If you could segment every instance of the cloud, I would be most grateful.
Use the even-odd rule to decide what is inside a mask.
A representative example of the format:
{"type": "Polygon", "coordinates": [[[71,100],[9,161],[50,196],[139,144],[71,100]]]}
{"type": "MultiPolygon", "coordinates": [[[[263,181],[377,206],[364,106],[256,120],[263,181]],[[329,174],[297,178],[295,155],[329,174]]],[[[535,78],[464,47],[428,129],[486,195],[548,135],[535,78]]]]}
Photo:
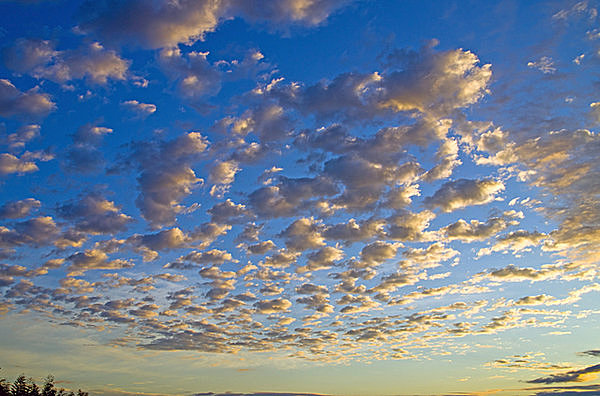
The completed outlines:
{"type": "Polygon", "coordinates": [[[323,81],[311,86],[305,87],[295,84],[274,86],[267,94],[278,99],[282,105],[290,106],[305,114],[315,115],[319,118],[341,118],[347,120],[367,119],[390,112],[415,112],[440,116],[446,115],[457,109],[476,103],[486,92],[491,75],[491,65],[478,66],[479,58],[469,51],[458,50],[434,52],[431,48],[425,47],[419,53],[415,52],[410,62],[400,59],[395,61],[395,69],[385,73],[374,72],[369,74],[355,73],[344,73],[329,81],[323,81]]]}
{"type": "Polygon", "coordinates": [[[326,239],[343,241],[344,245],[350,245],[356,242],[368,240],[377,236],[384,236],[384,227],[386,224],[385,220],[381,219],[369,219],[359,222],[352,218],[346,222],[337,224],[327,225],[322,234],[326,239]]]}
{"type": "Polygon", "coordinates": [[[252,22],[267,22],[276,26],[285,24],[294,23],[310,26],[318,25],[323,22],[333,13],[351,2],[347,0],[286,0],[264,4],[259,0],[238,0],[231,3],[233,9],[231,14],[240,15],[245,19],[252,22]]]}
{"type": "Polygon", "coordinates": [[[402,254],[406,261],[402,266],[415,267],[420,269],[429,268],[434,268],[440,266],[440,263],[451,259],[461,254],[460,252],[451,248],[447,247],[442,243],[437,242],[430,245],[426,248],[410,248],[404,251],[402,254]]]}
{"type": "Polygon", "coordinates": [[[15,40],[14,44],[3,49],[2,54],[3,61],[8,69],[21,73],[26,73],[34,71],[34,69],[45,66],[58,53],[54,49],[53,43],[51,41],[22,38],[15,40]]]}
{"type": "MultiPolygon", "coordinates": [[[[90,99],[68,107],[73,120],[98,109],[96,123],[80,127],[66,144],[55,132],[57,117],[41,125],[7,123],[6,152],[8,174],[32,172],[44,151],[22,153],[26,145],[55,143],[66,167],[36,173],[26,192],[0,207],[0,215],[13,220],[0,227],[0,258],[20,263],[0,266],[0,286],[9,286],[4,298],[25,312],[46,311],[54,322],[89,328],[127,329],[128,338],[114,343],[148,349],[250,354],[260,350],[319,363],[404,359],[457,352],[455,338],[527,326],[537,333],[539,327],[559,327],[594,313],[572,304],[597,289],[598,206],[596,173],[598,134],[585,130],[561,130],[522,137],[517,124],[496,127],[492,122],[470,122],[467,117],[482,119],[499,104],[492,99],[477,107],[491,85],[491,67],[467,50],[436,50],[432,44],[416,51],[396,50],[378,58],[366,69],[332,73],[303,82],[284,78],[286,65],[270,67],[258,49],[249,49],[241,60],[217,60],[219,55],[240,53],[236,46],[214,50],[216,42],[199,43],[243,22],[221,23],[238,16],[271,29],[319,25],[344,4],[327,0],[285,0],[258,4],[254,0],[102,1],[84,5],[76,31],[107,44],[59,51],[53,42],[28,40],[13,45],[12,70],[63,84],[40,81],[43,87],[65,91],[56,98],[69,101],[68,82],[82,79],[96,85],[135,77],[129,66],[141,67],[153,88],[136,100],[129,100],[141,86],[90,87],[90,99]],[[551,279],[589,281],[557,299],[541,291],[551,279]],[[218,94],[217,121],[191,114],[185,103],[201,108],[203,98],[218,94]],[[507,205],[524,212],[503,212],[502,191],[517,188],[533,188],[529,201],[517,197],[507,205]],[[499,268],[481,270],[489,260],[471,261],[477,251],[507,253],[499,268]],[[104,174],[63,176],[60,170],[95,170],[113,158],[117,163],[104,174]],[[536,246],[542,258],[554,260],[537,268],[521,265],[536,246]],[[574,247],[586,254],[587,267],[563,255],[574,247]],[[509,281],[530,281],[530,293],[516,294],[523,288],[498,287],[509,281]],[[115,110],[140,120],[124,129],[115,110]],[[122,66],[96,69],[84,57],[122,66]],[[119,43],[134,56],[132,64],[114,50],[119,43]],[[193,271],[185,277],[155,272],[168,269],[193,271]],[[547,219],[536,217],[550,213],[545,198],[553,198],[554,216],[547,219]],[[57,219],[35,213],[38,208],[54,210],[57,219]],[[166,112],[141,121],[156,111],[156,105],[139,101],[158,103],[166,112]],[[158,50],[142,53],[128,43],[158,50]],[[483,293],[490,293],[489,301],[476,299],[483,293]],[[189,132],[193,124],[207,132],[189,132]],[[456,210],[470,208],[458,218],[456,210]],[[449,268],[428,273],[443,264],[449,268]],[[133,133],[140,137],[126,145],[133,133]],[[146,219],[134,224],[131,216],[146,219]],[[231,81],[249,77],[240,85],[231,81]],[[51,255],[36,261],[35,255],[51,255]]],[[[231,356],[216,355],[211,364],[230,362],[231,356]]],[[[571,105],[587,108],[588,100],[574,99],[571,105]]]]}
{"type": "Polygon", "coordinates": [[[292,129],[292,122],[289,116],[285,111],[283,106],[266,102],[267,104],[259,106],[252,111],[251,123],[252,127],[249,131],[251,131],[258,135],[262,142],[267,142],[279,140],[289,136],[292,129]]]}
{"type": "Polygon", "coordinates": [[[241,169],[238,167],[239,163],[233,160],[227,161],[215,161],[209,173],[209,180],[215,184],[211,189],[210,193],[214,196],[221,196],[228,191],[230,185],[234,182],[235,176],[241,169]]]}
{"type": "Polygon", "coordinates": [[[538,245],[548,235],[534,231],[536,232],[531,232],[524,230],[516,230],[498,238],[495,244],[491,247],[482,249],[478,252],[478,256],[489,254],[493,252],[506,251],[519,252],[529,247],[538,245]]]}
{"type": "Polygon", "coordinates": [[[66,219],[75,221],[75,227],[78,231],[96,234],[114,234],[121,231],[124,231],[129,223],[133,222],[133,218],[120,212],[120,209],[111,201],[109,201],[98,195],[87,195],[75,203],[61,205],[58,209],[59,214],[66,219]]]}
{"type": "Polygon", "coordinates": [[[155,311],[160,308],[158,305],[154,304],[145,304],[140,306],[136,309],[129,310],[128,313],[133,316],[135,316],[141,318],[151,318],[159,316],[157,315],[159,314],[155,311]]]}
{"type": "Polygon", "coordinates": [[[336,304],[341,305],[345,305],[340,311],[343,314],[349,315],[367,311],[371,310],[379,306],[379,303],[374,301],[368,296],[353,296],[346,294],[336,301],[336,304]],[[347,305],[348,304],[358,304],[356,305],[347,305]]]}
{"type": "Polygon", "coordinates": [[[41,207],[41,202],[33,198],[28,198],[23,200],[8,202],[1,206],[0,207],[0,218],[10,219],[14,219],[23,218],[29,216],[31,211],[41,207]]]}
{"type": "Polygon", "coordinates": [[[290,301],[283,298],[276,298],[278,299],[257,301],[254,305],[258,314],[273,314],[287,311],[292,305],[290,301]]]}
{"type": "Polygon", "coordinates": [[[229,184],[233,183],[235,175],[239,170],[238,165],[235,161],[217,161],[210,171],[210,179],[213,183],[218,184],[229,184]]]}
{"type": "Polygon", "coordinates": [[[590,112],[591,117],[596,123],[600,123],[600,102],[593,102],[589,104],[591,109],[590,112]]]}
{"type": "Polygon", "coordinates": [[[80,274],[88,270],[95,270],[100,269],[104,270],[109,269],[120,269],[133,267],[133,263],[122,259],[109,260],[106,253],[98,249],[90,249],[82,252],[78,252],[68,257],[68,259],[71,263],[69,270],[74,274],[80,274]]]}
{"type": "Polygon", "coordinates": [[[399,241],[422,241],[430,239],[429,234],[426,230],[429,226],[431,221],[435,218],[435,214],[431,211],[425,210],[415,213],[403,210],[398,210],[396,214],[387,219],[388,226],[386,234],[387,238],[399,241]]]}
{"type": "Polygon", "coordinates": [[[327,269],[334,265],[336,261],[343,259],[345,254],[343,250],[336,247],[329,246],[325,246],[318,250],[307,255],[307,265],[297,267],[296,272],[300,273],[316,271],[327,269]]]}
{"type": "Polygon", "coordinates": [[[142,46],[152,48],[173,47],[180,43],[191,44],[195,41],[203,38],[205,33],[214,30],[221,18],[225,16],[225,2],[199,1],[195,2],[189,1],[174,3],[163,1],[151,4],[141,0],[114,3],[107,1],[83,3],[80,13],[81,22],[79,28],[86,32],[92,32],[109,41],[132,41],[142,46]]]}
{"type": "Polygon", "coordinates": [[[371,188],[377,188],[387,184],[398,183],[402,181],[408,181],[414,177],[419,169],[417,164],[408,163],[403,167],[393,167],[395,166],[383,167],[376,163],[371,162],[359,157],[350,155],[351,156],[343,156],[327,161],[324,165],[324,172],[329,175],[341,181],[350,189],[371,188]]]}
{"type": "Polygon", "coordinates": [[[19,73],[26,73],[38,79],[46,79],[63,84],[75,79],[81,79],[85,78],[95,84],[106,84],[109,79],[116,80],[126,80],[130,62],[121,58],[112,50],[106,50],[101,44],[96,42],[82,46],[74,50],[56,51],[52,41],[21,38],[17,40],[14,45],[4,49],[3,54],[4,62],[8,68],[19,73]]]}
{"type": "Polygon", "coordinates": [[[178,90],[185,98],[197,100],[205,96],[211,96],[217,94],[221,87],[221,77],[217,69],[207,61],[208,52],[200,52],[192,51],[186,54],[182,54],[179,48],[168,48],[161,50],[159,56],[159,63],[164,71],[172,80],[176,81],[178,90]]]}
{"type": "Polygon", "coordinates": [[[230,224],[236,222],[241,222],[250,217],[252,217],[252,213],[242,204],[236,204],[228,198],[224,201],[216,204],[210,209],[206,212],[211,215],[211,221],[217,223],[226,224],[230,224]]]}
{"type": "Polygon", "coordinates": [[[436,159],[441,161],[423,175],[423,180],[429,182],[449,178],[456,167],[462,164],[462,162],[459,158],[459,149],[457,141],[451,138],[447,138],[440,146],[436,154],[436,159]]]}
{"type": "Polygon", "coordinates": [[[157,106],[153,104],[147,103],[142,103],[135,100],[129,100],[121,103],[121,106],[130,111],[136,114],[139,118],[144,118],[156,112],[157,106]]]}
{"type": "Polygon", "coordinates": [[[25,267],[17,265],[0,264],[0,282],[5,283],[7,286],[13,282],[13,277],[17,276],[20,277],[30,277],[40,274],[35,271],[30,271],[25,267]]]}
{"type": "Polygon", "coordinates": [[[5,117],[11,117],[15,116],[21,118],[40,118],[45,116],[56,109],[56,104],[53,102],[48,94],[40,93],[37,87],[26,92],[22,92],[15,87],[9,80],[4,79],[0,79],[0,116],[5,117]]]}
{"type": "Polygon", "coordinates": [[[283,268],[287,267],[296,261],[300,253],[292,250],[281,249],[274,254],[265,258],[264,260],[260,262],[261,265],[266,267],[283,268]]]}
{"type": "Polygon", "coordinates": [[[586,350],[588,351],[581,352],[578,354],[585,355],[596,357],[600,356],[600,350],[586,350]]]}
{"type": "Polygon", "coordinates": [[[286,217],[296,215],[304,209],[308,209],[316,204],[314,198],[333,195],[337,193],[338,189],[334,182],[328,178],[323,177],[309,178],[291,178],[281,177],[278,184],[274,186],[262,187],[249,194],[249,203],[256,214],[263,218],[286,217]]]}
{"type": "Polygon", "coordinates": [[[60,284],[61,288],[56,290],[58,294],[66,294],[70,293],[77,294],[85,294],[94,292],[94,287],[90,283],[83,279],[79,279],[72,277],[68,277],[60,280],[60,284]]]}
{"type": "Polygon", "coordinates": [[[190,239],[195,242],[197,246],[202,247],[206,247],[212,243],[216,239],[220,236],[226,234],[232,227],[228,225],[206,222],[193,229],[190,233],[190,239]]]}
{"type": "Polygon", "coordinates": [[[346,153],[351,151],[356,148],[358,142],[360,142],[359,138],[352,136],[344,125],[336,123],[330,126],[320,128],[316,131],[300,131],[296,137],[295,144],[301,149],[317,149],[338,154],[346,153]]]}
{"type": "Polygon", "coordinates": [[[241,0],[209,1],[205,0],[199,1],[183,0],[176,3],[163,0],[150,4],[142,0],[114,2],[106,1],[84,3],[79,14],[80,20],[79,29],[87,33],[93,33],[108,41],[119,42],[132,42],[147,48],[175,47],[179,44],[192,44],[196,41],[204,39],[206,33],[214,31],[222,21],[238,16],[253,22],[266,22],[276,26],[294,23],[311,26],[321,23],[333,12],[349,2],[341,0],[330,0],[310,1],[286,0],[267,5],[253,1],[241,0]]]}
{"type": "Polygon", "coordinates": [[[236,273],[232,271],[222,271],[217,267],[213,266],[211,267],[207,267],[203,268],[198,272],[202,277],[210,279],[226,279],[235,277],[236,273]]]}
{"type": "Polygon", "coordinates": [[[236,242],[243,242],[241,241],[250,242],[255,242],[259,241],[260,233],[264,225],[258,225],[254,223],[247,223],[244,228],[236,238],[236,242]]]}
{"type": "Polygon", "coordinates": [[[342,183],[345,187],[344,192],[332,201],[334,207],[363,211],[374,207],[382,194],[385,188],[408,183],[414,180],[421,169],[418,163],[411,161],[398,165],[394,163],[385,163],[381,158],[385,158],[384,152],[378,161],[374,162],[361,157],[362,153],[356,154],[355,153],[334,158],[324,163],[324,173],[334,179],[342,183]]]}
{"type": "Polygon", "coordinates": [[[476,220],[472,220],[469,222],[461,219],[441,229],[450,240],[458,240],[469,243],[476,241],[483,241],[495,235],[506,228],[509,224],[504,218],[498,217],[494,217],[482,222],[476,220]]]}
{"type": "Polygon", "coordinates": [[[139,146],[133,156],[139,165],[140,174],[138,180],[140,191],[136,203],[144,218],[155,228],[174,224],[176,214],[184,210],[183,206],[179,204],[180,200],[190,194],[192,190],[203,182],[189,166],[208,148],[208,140],[198,132],[190,132],[170,141],[139,146]]]}
{"type": "Polygon", "coordinates": [[[218,67],[221,72],[224,73],[223,78],[226,81],[232,81],[244,79],[248,79],[255,80],[260,78],[259,74],[268,70],[271,66],[269,63],[265,62],[265,57],[261,51],[254,48],[252,48],[245,51],[245,53],[242,59],[234,59],[230,61],[220,60],[216,62],[215,66],[218,67]]]}
{"type": "Polygon", "coordinates": [[[543,294],[541,295],[533,296],[529,296],[523,297],[516,301],[515,305],[519,306],[520,305],[544,305],[551,301],[555,300],[554,299],[553,297],[543,294]]]}
{"type": "MultiPolygon", "coordinates": [[[[596,385],[582,385],[580,386],[560,386],[562,387],[554,386],[550,387],[552,390],[544,391],[539,391],[534,394],[534,396],[579,396],[594,395],[598,393],[600,386],[596,385]]],[[[541,388],[539,388],[528,388],[531,390],[537,390],[541,388]]],[[[547,388],[542,388],[543,389],[549,389],[547,388]]]]}
{"type": "Polygon", "coordinates": [[[599,135],[588,130],[582,129],[571,130],[563,129],[535,137],[519,134],[512,135],[512,142],[507,133],[494,131],[499,144],[485,145],[490,151],[489,157],[480,156],[475,159],[480,163],[510,166],[510,171],[516,178],[553,195],[560,199],[564,207],[558,208],[552,205],[543,205],[542,212],[547,216],[560,221],[559,227],[549,234],[549,239],[545,242],[544,249],[550,251],[559,251],[570,256],[572,260],[584,264],[597,255],[596,243],[600,234],[595,215],[600,204],[597,198],[598,186],[595,180],[600,172],[595,156],[600,146],[599,135]]]}
{"type": "Polygon", "coordinates": [[[310,283],[306,283],[299,286],[295,289],[296,293],[301,294],[328,294],[328,290],[326,287],[322,286],[315,285],[310,283]]]}
{"type": "Polygon", "coordinates": [[[249,254],[260,255],[264,254],[271,250],[273,250],[276,246],[274,242],[270,240],[266,240],[253,245],[248,246],[247,249],[249,254]]]}
{"type": "Polygon", "coordinates": [[[480,180],[466,179],[460,179],[444,183],[431,197],[425,197],[424,204],[431,208],[439,208],[444,212],[448,212],[474,205],[480,205],[488,203],[494,200],[498,192],[504,190],[504,185],[501,181],[490,178],[480,180]]]}
{"type": "Polygon", "coordinates": [[[191,246],[203,248],[207,247],[216,239],[220,236],[226,234],[232,226],[213,223],[204,223],[187,233],[176,227],[162,230],[156,233],[142,235],[136,234],[128,238],[127,241],[134,249],[141,252],[145,261],[150,261],[154,260],[159,256],[159,252],[164,251],[187,248],[191,246]]]}
{"type": "Polygon", "coordinates": [[[545,74],[552,74],[556,72],[556,68],[554,67],[554,63],[551,57],[543,56],[545,57],[541,57],[538,61],[532,62],[531,61],[527,63],[527,67],[534,68],[540,71],[545,74]]]}
{"type": "Polygon", "coordinates": [[[8,135],[6,141],[10,149],[15,150],[23,149],[28,142],[40,136],[40,132],[41,128],[40,125],[34,124],[30,124],[28,125],[24,125],[18,128],[16,132],[8,135]]]}
{"type": "Polygon", "coordinates": [[[421,276],[415,274],[409,273],[395,273],[383,277],[378,285],[374,286],[369,292],[379,293],[379,295],[375,297],[379,299],[385,299],[389,298],[388,293],[394,292],[396,290],[401,287],[414,284],[420,280],[421,276]]]}
{"type": "Polygon", "coordinates": [[[360,261],[354,263],[353,265],[358,268],[378,266],[387,260],[395,257],[398,249],[402,245],[398,243],[390,243],[382,241],[376,241],[363,247],[360,253],[360,261]]]}
{"type": "Polygon", "coordinates": [[[487,293],[491,291],[488,287],[482,286],[473,286],[464,282],[462,283],[424,289],[413,292],[411,292],[404,296],[390,300],[387,304],[394,305],[404,305],[427,297],[451,295],[456,294],[463,294],[461,295],[474,294],[487,293]]]}
{"type": "Polygon", "coordinates": [[[99,148],[105,135],[113,133],[113,129],[105,127],[101,127],[87,124],[80,127],[73,136],[73,144],[68,147],[65,156],[66,159],[65,164],[66,168],[75,172],[86,173],[90,173],[95,171],[104,165],[104,157],[99,148]]]}
{"type": "Polygon", "coordinates": [[[134,247],[138,247],[142,252],[146,261],[153,260],[158,257],[158,252],[166,250],[181,248],[186,246],[190,239],[180,228],[172,228],[170,229],[162,230],[156,233],[143,235],[134,235],[128,239],[134,247]]]}
{"type": "Polygon", "coordinates": [[[555,13],[552,17],[553,20],[562,20],[566,21],[570,19],[575,19],[578,17],[585,16],[592,20],[596,18],[598,14],[598,10],[595,8],[590,6],[587,1],[579,1],[570,8],[563,9],[555,13]]]}
{"type": "Polygon", "coordinates": [[[329,303],[329,294],[326,292],[317,292],[317,294],[309,295],[311,296],[300,297],[296,299],[296,302],[305,305],[305,309],[312,309],[321,314],[326,314],[334,312],[334,306],[329,303]]]}
{"type": "Polygon", "coordinates": [[[35,163],[31,161],[28,161],[22,157],[20,158],[8,153],[0,153],[0,175],[6,175],[15,173],[21,175],[27,173],[35,172],[39,170],[39,169],[35,163]]]}
{"type": "Polygon", "coordinates": [[[569,371],[565,373],[557,374],[553,374],[547,377],[542,377],[535,379],[527,381],[529,383],[538,383],[549,384],[553,383],[574,382],[581,382],[590,380],[596,377],[593,374],[600,372],[600,364],[592,366],[590,366],[583,369],[569,371]]]}
{"type": "Polygon", "coordinates": [[[197,264],[206,264],[211,263],[220,265],[228,261],[233,262],[238,262],[238,260],[233,258],[233,256],[228,252],[216,249],[212,249],[212,250],[200,252],[194,251],[180,258],[180,260],[193,262],[197,264]]]}
{"type": "Polygon", "coordinates": [[[60,231],[52,217],[48,216],[40,216],[31,219],[16,223],[13,230],[4,227],[0,227],[0,247],[10,247],[23,245],[42,246],[53,242],[59,235],[60,231]]]}
{"type": "Polygon", "coordinates": [[[285,229],[280,235],[282,237],[286,240],[286,246],[293,251],[301,251],[319,248],[325,244],[320,232],[321,225],[312,218],[301,218],[296,220],[285,229]]]}
{"type": "Polygon", "coordinates": [[[528,280],[537,281],[555,278],[563,271],[559,268],[536,269],[527,267],[528,268],[521,268],[511,264],[503,268],[496,270],[494,270],[489,273],[489,277],[499,280],[514,281],[521,281],[528,280]]]}

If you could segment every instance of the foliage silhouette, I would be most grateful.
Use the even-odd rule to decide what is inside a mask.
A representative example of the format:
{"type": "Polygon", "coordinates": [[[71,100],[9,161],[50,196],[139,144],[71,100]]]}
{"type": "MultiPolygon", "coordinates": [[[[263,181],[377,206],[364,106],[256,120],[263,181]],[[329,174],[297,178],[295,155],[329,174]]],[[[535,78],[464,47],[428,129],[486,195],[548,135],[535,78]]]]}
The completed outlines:
{"type": "Polygon", "coordinates": [[[76,393],[72,391],[65,390],[64,388],[56,389],[54,382],[54,378],[52,375],[48,375],[45,380],[43,387],[41,388],[36,384],[32,378],[27,379],[24,374],[19,375],[11,385],[5,378],[0,378],[0,396],[89,396],[88,392],[85,392],[79,389],[76,393]]]}

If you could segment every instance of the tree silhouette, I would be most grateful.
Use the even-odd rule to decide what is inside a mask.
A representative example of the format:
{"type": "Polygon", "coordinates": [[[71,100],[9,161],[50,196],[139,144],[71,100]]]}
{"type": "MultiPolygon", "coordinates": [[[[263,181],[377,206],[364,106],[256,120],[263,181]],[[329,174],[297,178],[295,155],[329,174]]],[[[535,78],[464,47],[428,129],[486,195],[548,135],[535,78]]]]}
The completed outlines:
{"type": "Polygon", "coordinates": [[[14,396],[30,396],[29,391],[29,385],[27,382],[26,377],[22,374],[16,378],[11,387],[11,395],[14,396]]]}
{"type": "Polygon", "coordinates": [[[35,383],[32,378],[29,378],[28,385],[29,386],[28,391],[28,395],[31,396],[40,396],[40,390],[38,386],[35,383]]]}
{"type": "Polygon", "coordinates": [[[89,392],[85,392],[80,389],[75,393],[72,391],[68,391],[62,388],[57,390],[54,383],[55,379],[52,375],[48,375],[45,380],[43,387],[40,389],[38,385],[34,382],[32,378],[27,379],[24,374],[19,375],[11,385],[5,378],[0,378],[0,396],[89,396],[89,392]]]}
{"type": "Polygon", "coordinates": [[[10,396],[10,384],[4,378],[0,378],[0,396],[10,396]]]}
{"type": "Polygon", "coordinates": [[[48,375],[46,379],[43,387],[41,392],[41,396],[55,396],[57,395],[57,391],[54,387],[54,378],[52,375],[48,375]]]}

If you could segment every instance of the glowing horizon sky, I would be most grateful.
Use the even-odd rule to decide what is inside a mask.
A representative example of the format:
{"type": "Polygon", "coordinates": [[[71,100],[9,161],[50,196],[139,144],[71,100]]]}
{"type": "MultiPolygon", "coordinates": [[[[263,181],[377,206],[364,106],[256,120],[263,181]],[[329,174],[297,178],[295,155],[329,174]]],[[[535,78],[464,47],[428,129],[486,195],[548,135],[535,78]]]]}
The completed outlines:
{"type": "Polygon", "coordinates": [[[0,219],[0,377],[11,379],[22,373],[38,380],[52,373],[63,387],[88,390],[91,395],[285,394],[370,395],[550,395],[599,394],[600,208],[600,93],[600,18],[596,1],[448,1],[244,0],[14,1],[0,1],[0,219]]]}

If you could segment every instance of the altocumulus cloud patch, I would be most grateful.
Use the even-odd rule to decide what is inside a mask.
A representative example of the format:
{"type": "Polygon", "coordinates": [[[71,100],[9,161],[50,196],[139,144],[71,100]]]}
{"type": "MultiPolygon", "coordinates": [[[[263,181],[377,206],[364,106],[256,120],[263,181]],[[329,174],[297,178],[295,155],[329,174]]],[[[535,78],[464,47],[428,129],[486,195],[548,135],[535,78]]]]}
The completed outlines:
{"type": "Polygon", "coordinates": [[[43,376],[49,372],[99,394],[237,394],[241,395],[396,394],[595,392],[598,385],[597,312],[600,209],[597,75],[599,23],[596,2],[460,4],[322,0],[240,1],[236,0],[120,1],[2,2],[0,105],[0,346],[7,374],[43,376]]]}

